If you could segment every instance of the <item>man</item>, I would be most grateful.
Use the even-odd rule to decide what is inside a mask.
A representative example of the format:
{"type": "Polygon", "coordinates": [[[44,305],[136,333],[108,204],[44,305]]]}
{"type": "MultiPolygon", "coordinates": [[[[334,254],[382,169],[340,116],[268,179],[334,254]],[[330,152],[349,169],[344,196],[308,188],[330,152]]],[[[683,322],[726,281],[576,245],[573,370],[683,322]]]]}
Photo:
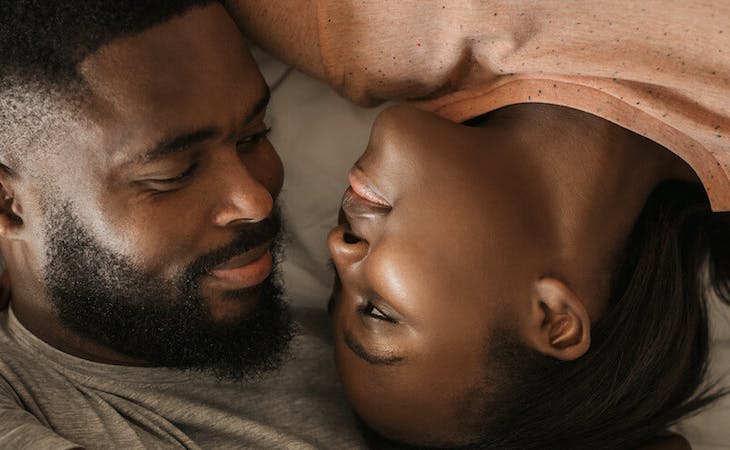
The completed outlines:
{"type": "Polygon", "coordinates": [[[0,8],[0,100],[2,111],[0,162],[0,245],[14,289],[9,309],[0,314],[0,448],[345,448],[358,446],[329,369],[321,363],[330,359],[318,338],[306,335],[295,342],[290,371],[270,372],[257,382],[255,376],[280,364],[292,334],[290,317],[280,299],[275,268],[279,225],[275,205],[283,177],[281,162],[266,138],[264,118],[269,92],[234,23],[217,1],[191,0],[182,2],[6,2],[0,8]]]}

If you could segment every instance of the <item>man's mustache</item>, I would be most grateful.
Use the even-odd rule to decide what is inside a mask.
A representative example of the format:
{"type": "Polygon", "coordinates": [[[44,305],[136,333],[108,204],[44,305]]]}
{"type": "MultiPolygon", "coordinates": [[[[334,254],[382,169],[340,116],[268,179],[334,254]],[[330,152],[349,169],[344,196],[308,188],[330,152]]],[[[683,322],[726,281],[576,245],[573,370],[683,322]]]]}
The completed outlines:
{"type": "Polygon", "coordinates": [[[185,280],[191,282],[195,281],[201,276],[209,273],[217,267],[235,257],[267,243],[274,243],[281,232],[281,218],[279,210],[275,209],[270,216],[263,220],[255,223],[241,225],[239,229],[236,238],[230,244],[210,252],[198,258],[186,271],[185,280]]]}

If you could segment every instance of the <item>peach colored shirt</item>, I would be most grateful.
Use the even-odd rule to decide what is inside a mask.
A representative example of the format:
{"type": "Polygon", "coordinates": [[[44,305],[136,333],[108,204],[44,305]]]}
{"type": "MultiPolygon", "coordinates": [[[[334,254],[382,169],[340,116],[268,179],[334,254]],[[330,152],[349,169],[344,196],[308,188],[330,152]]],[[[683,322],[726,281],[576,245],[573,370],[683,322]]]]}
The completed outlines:
{"type": "Polygon", "coordinates": [[[509,104],[535,102],[564,105],[598,115],[668,147],[690,164],[702,180],[715,210],[730,210],[730,0],[350,0],[298,0],[298,4],[308,4],[317,11],[286,11],[286,7],[268,6],[290,30],[288,45],[266,45],[274,33],[286,34],[286,26],[257,36],[263,45],[304,70],[324,77],[338,92],[358,103],[369,106],[390,99],[416,99],[418,106],[459,122],[509,104]],[[317,21],[308,27],[296,23],[307,20],[317,21]],[[318,44],[319,54],[310,52],[318,44]]]}

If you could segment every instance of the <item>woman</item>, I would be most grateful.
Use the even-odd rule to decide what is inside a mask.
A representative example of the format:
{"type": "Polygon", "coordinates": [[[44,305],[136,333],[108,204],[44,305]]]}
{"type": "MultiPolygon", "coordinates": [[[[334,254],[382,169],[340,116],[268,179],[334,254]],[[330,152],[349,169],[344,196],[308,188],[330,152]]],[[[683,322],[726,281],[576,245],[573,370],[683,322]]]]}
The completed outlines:
{"type": "Polygon", "coordinates": [[[515,449],[542,448],[634,448],[715,397],[701,390],[708,350],[705,284],[701,282],[703,264],[710,260],[709,286],[729,301],[728,217],[711,212],[705,194],[684,162],[663,147],[598,117],[560,106],[527,104],[505,107],[463,126],[405,106],[386,110],[376,121],[368,148],[350,172],[351,187],[343,198],[341,224],[330,233],[329,245],[338,276],[332,303],[337,363],[348,398],[363,421],[378,435],[417,446],[515,449]]]}
{"type": "Polygon", "coordinates": [[[343,222],[328,239],[340,279],[333,298],[338,364],[353,407],[376,433],[420,446],[490,445],[496,448],[620,448],[635,445],[712,399],[698,390],[707,357],[705,286],[728,299],[728,229],[726,216],[711,211],[730,211],[729,80],[730,6],[725,2],[452,1],[349,2],[326,0],[268,1],[266,7],[238,1],[226,2],[248,36],[286,61],[330,83],[341,94],[364,105],[399,98],[426,98],[417,106],[442,117],[399,107],[385,112],[375,125],[370,146],[351,173],[351,189],[343,198],[343,222]],[[710,261],[710,279],[702,281],[704,262],[710,261]]]}

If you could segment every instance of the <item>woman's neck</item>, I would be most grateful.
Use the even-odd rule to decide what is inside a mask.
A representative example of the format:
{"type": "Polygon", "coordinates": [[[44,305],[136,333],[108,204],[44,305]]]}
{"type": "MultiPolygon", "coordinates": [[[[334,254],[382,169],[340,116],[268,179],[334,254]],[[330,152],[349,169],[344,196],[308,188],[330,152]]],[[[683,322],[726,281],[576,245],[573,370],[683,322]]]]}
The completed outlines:
{"type": "MultiPolygon", "coordinates": [[[[602,299],[607,297],[612,269],[619,254],[650,194],[661,181],[672,179],[697,180],[693,172],[674,154],[657,144],[596,116],[567,108],[547,105],[516,105],[507,117],[517,120],[493,121],[492,126],[503,128],[504,133],[520,133],[522,145],[510,150],[520,152],[525,169],[534,172],[530,175],[541,184],[543,201],[548,215],[545,220],[552,228],[554,260],[549,263],[552,271],[556,268],[563,273],[554,274],[569,280],[578,294],[584,298],[602,299]]],[[[603,301],[594,301],[588,312],[599,315],[603,301]]]]}

